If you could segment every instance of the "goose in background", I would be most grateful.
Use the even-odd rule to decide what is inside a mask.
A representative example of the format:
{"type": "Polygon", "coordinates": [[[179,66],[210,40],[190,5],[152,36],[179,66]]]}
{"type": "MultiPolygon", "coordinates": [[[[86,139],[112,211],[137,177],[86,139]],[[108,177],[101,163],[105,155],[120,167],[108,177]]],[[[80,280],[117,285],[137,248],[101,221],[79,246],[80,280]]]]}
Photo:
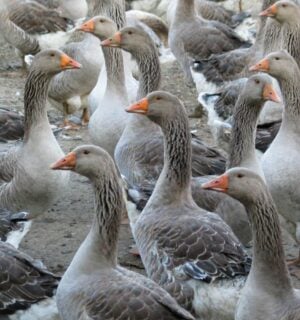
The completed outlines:
{"type": "Polygon", "coordinates": [[[176,97],[166,92],[157,91],[150,94],[145,98],[127,108],[128,112],[138,113],[142,116],[146,116],[161,127],[165,140],[165,151],[164,166],[153,192],[146,206],[132,226],[133,234],[148,276],[159,284],[171,294],[181,305],[195,313],[197,317],[207,319],[232,319],[240,291],[243,286],[250,267],[250,260],[241,244],[232,231],[220,217],[214,213],[206,211],[198,207],[192,198],[191,191],[191,140],[185,108],[176,97]]]}
{"type": "Polygon", "coordinates": [[[144,276],[121,267],[117,262],[117,244],[121,222],[121,217],[126,209],[118,174],[112,159],[106,151],[96,146],[79,146],[65,157],[50,166],[55,170],[71,170],[88,178],[93,184],[95,200],[95,217],[89,233],[75,255],[60,283],[57,292],[57,303],[60,315],[63,320],[102,318],[119,319],[147,319],[151,320],[162,319],[195,319],[192,315],[178,305],[174,298],[173,298],[157,284],[144,276]]]}
{"type": "Polygon", "coordinates": [[[239,320],[268,319],[273,320],[281,319],[300,320],[300,294],[299,290],[293,288],[291,280],[285,260],[283,245],[278,212],[269,190],[261,177],[255,173],[245,168],[236,167],[229,170],[224,174],[216,179],[201,186],[205,189],[213,190],[226,193],[241,202],[245,207],[252,227],[253,237],[253,257],[252,266],[249,275],[238,302],[234,319],[239,320]]]}
{"type": "MultiPolygon", "coordinates": [[[[300,113],[299,109],[300,103],[300,96],[298,86],[300,82],[300,71],[296,61],[287,51],[279,51],[270,54],[249,69],[252,71],[258,71],[265,72],[276,78],[280,85],[285,105],[281,125],[278,134],[269,148],[264,154],[262,158],[262,167],[266,178],[267,184],[280,214],[288,221],[293,224],[292,234],[296,236],[297,241],[300,243],[299,233],[300,227],[300,199],[299,195],[298,180],[300,173],[299,167],[297,163],[300,157],[299,138],[299,131],[300,113]]],[[[299,266],[300,252],[299,257],[293,263],[299,266]]],[[[294,272],[299,274],[299,269],[294,272]]]]}
{"type": "Polygon", "coordinates": [[[15,211],[22,210],[28,212],[31,218],[44,213],[65,188],[68,182],[68,173],[63,173],[53,172],[49,170],[49,164],[61,157],[63,153],[51,129],[47,115],[46,108],[46,102],[48,89],[51,79],[58,73],[68,69],[80,68],[80,64],[62,52],[57,50],[45,50],[36,55],[31,66],[25,85],[24,98],[24,109],[25,113],[24,120],[24,129],[25,133],[23,142],[19,145],[1,154],[0,161],[1,182],[0,189],[0,207],[15,211]]]}
{"type": "Polygon", "coordinates": [[[243,46],[247,46],[251,45],[242,39],[228,26],[216,21],[209,21],[196,14],[195,9],[194,0],[177,0],[175,15],[170,26],[169,35],[169,44],[172,51],[184,72],[185,80],[188,85],[194,85],[194,80],[190,69],[191,59],[203,59],[207,58],[214,53],[219,53],[232,50],[243,46]]]}
{"type": "Polygon", "coordinates": [[[57,310],[53,300],[51,297],[55,294],[60,278],[47,270],[41,261],[34,260],[26,254],[17,250],[11,244],[0,242],[0,315],[6,319],[14,320],[15,319],[29,319],[34,320],[43,319],[50,320],[57,315],[57,310]]]}
{"type": "MultiPolygon", "coordinates": [[[[123,59],[121,51],[103,47],[103,51],[106,68],[106,73],[107,79],[103,79],[106,83],[101,84],[105,87],[106,86],[105,93],[95,112],[92,114],[89,126],[89,131],[92,139],[95,143],[103,148],[112,155],[114,154],[115,147],[124,129],[128,117],[124,111],[125,106],[128,104],[128,98],[125,85],[125,79],[123,59]]],[[[116,31],[117,27],[114,21],[102,16],[96,16],[81,26],[80,30],[87,32],[92,33],[102,39],[106,38],[109,33],[110,35],[116,31]]],[[[122,14],[122,10],[120,10],[118,14],[122,14]]]]}
{"type": "Polygon", "coordinates": [[[62,47],[61,50],[73,58],[81,64],[80,70],[73,70],[55,75],[50,84],[48,95],[48,100],[52,106],[63,112],[64,116],[64,120],[63,124],[64,128],[78,128],[78,125],[74,124],[68,120],[68,116],[75,113],[77,111],[82,111],[81,122],[82,125],[87,125],[89,121],[89,106],[88,98],[97,83],[100,72],[104,62],[99,39],[91,34],[75,31],[72,37],[72,41],[62,47]]]}

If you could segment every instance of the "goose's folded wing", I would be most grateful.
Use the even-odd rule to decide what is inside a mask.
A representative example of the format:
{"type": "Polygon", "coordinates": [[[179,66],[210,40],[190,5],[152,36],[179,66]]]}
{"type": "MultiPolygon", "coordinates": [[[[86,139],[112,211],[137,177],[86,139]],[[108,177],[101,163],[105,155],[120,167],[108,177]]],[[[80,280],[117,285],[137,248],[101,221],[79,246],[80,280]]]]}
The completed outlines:
{"type": "Polygon", "coordinates": [[[59,282],[59,278],[46,270],[44,266],[25,254],[17,250],[9,244],[0,242],[0,314],[9,314],[21,309],[26,309],[32,304],[44,299],[52,296],[59,282]]]}

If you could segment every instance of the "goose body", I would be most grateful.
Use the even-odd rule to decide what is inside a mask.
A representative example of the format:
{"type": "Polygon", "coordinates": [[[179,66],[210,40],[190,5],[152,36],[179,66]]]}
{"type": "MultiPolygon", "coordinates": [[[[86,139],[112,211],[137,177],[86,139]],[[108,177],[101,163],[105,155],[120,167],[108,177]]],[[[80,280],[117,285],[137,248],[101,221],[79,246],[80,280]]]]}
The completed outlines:
{"type": "Polygon", "coordinates": [[[169,44],[173,53],[178,60],[184,72],[186,81],[189,85],[193,83],[193,79],[190,68],[190,60],[193,59],[200,58],[204,59],[209,57],[212,53],[220,53],[238,48],[246,44],[234,31],[227,26],[215,21],[207,21],[195,14],[194,0],[182,1],[184,0],[178,0],[176,3],[176,12],[171,24],[169,34],[169,44]]]}
{"type": "Polygon", "coordinates": [[[167,319],[194,319],[191,315],[179,306],[174,299],[155,283],[143,276],[120,267],[117,263],[117,243],[122,214],[124,213],[125,207],[117,171],[111,158],[106,151],[98,147],[92,146],[83,146],[77,148],[64,158],[52,165],[53,169],[72,170],[89,178],[94,185],[96,213],[90,232],[78,250],[59,285],[57,293],[57,303],[60,314],[63,320],[80,319],[154,319],[160,318],[167,319]]]}
{"type": "Polygon", "coordinates": [[[149,277],[157,282],[173,295],[179,303],[188,309],[194,311],[197,317],[208,319],[233,319],[234,307],[248,271],[250,261],[242,246],[231,230],[218,215],[204,210],[198,207],[192,198],[190,190],[191,162],[190,139],[187,116],[181,103],[173,95],[160,91],[152,93],[127,109],[130,112],[138,112],[147,116],[161,126],[165,137],[165,153],[164,166],[153,192],[146,206],[132,227],[133,234],[147,272],[149,277]]]}

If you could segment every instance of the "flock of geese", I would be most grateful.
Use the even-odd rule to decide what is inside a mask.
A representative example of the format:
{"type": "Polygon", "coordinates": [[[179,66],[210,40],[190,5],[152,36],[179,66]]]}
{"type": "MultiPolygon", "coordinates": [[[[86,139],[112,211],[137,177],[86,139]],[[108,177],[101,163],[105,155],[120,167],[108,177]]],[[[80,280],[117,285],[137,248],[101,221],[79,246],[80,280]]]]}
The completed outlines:
{"type": "Polygon", "coordinates": [[[281,224],[292,226],[288,230],[300,245],[300,138],[300,4],[290,0],[263,0],[254,42],[244,39],[233,29],[249,18],[247,13],[234,13],[213,2],[201,0],[175,0],[170,2],[168,13],[169,26],[157,16],[140,11],[125,11],[125,0],[4,1],[0,5],[0,31],[5,40],[17,49],[21,57],[30,62],[24,93],[24,116],[5,109],[0,110],[0,141],[23,139],[16,146],[0,154],[0,319],[123,320],[127,319],[284,320],[300,320],[300,292],[292,286],[290,272],[299,273],[300,258],[286,263],[282,242],[281,224]],[[50,273],[44,265],[21,252],[6,241],[8,232],[18,227],[20,221],[31,220],[45,213],[68,186],[70,171],[87,177],[94,187],[95,214],[92,226],[62,278],[50,273]],[[208,111],[208,123],[217,142],[227,155],[203,143],[200,138],[190,133],[188,117],[183,103],[171,93],[160,90],[161,62],[166,55],[175,57],[183,72],[186,86],[197,86],[199,100],[208,111]],[[73,129],[80,125],[71,122],[68,115],[81,111],[81,125],[87,125],[92,145],[82,145],[65,156],[50,126],[47,111],[48,102],[62,112],[64,117],[63,127],[73,129]],[[121,221],[127,213],[136,245],[146,271],[146,277],[122,267],[117,263],[117,246],[121,221]],[[54,314],[24,316],[25,312],[40,306],[54,296],[57,308],[54,314]],[[251,256],[244,248],[251,241],[253,250],[251,256]],[[127,210],[128,202],[133,202],[137,210],[127,210]]]}

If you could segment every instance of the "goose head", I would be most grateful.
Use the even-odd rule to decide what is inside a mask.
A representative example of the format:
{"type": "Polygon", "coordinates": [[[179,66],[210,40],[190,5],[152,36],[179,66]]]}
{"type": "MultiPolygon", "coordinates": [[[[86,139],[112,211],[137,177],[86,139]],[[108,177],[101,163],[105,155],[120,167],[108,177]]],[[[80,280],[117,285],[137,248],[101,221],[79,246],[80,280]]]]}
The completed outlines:
{"type": "Polygon", "coordinates": [[[176,118],[178,112],[183,109],[183,107],[179,99],[175,96],[167,92],[161,91],[154,91],[146,96],[146,97],[125,109],[129,113],[134,113],[144,115],[157,124],[161,124],[161,120],[170,120],[174,115],[176,118]]]}
{"type": "Polygon", "coordinates": [[[263,59],[254,65],[250,67],[249,71],[259,71],[267,73],[279,79],[284,79],[289,78],[292,73],[293,75],[297,69],[298,71],[298,66],[296,62],[292,56],[285,50],[274,52],[269,54],[263,59]]]}
{"type": "Polygon", "coordinates": [[[84,145],[76,148],[65,156],[54,163],[49,167],[53,170],[68,170],[73,171],[79,174],[87,177],[92,180],[97,176],[106,172],[109,173],[112,169],[112,162],[111,158],[105,150],[97,146],[91,145],[84,145]]]}
{"type": "Polygon", "coordinates": [[[225,173],[218,177],[206,183],[202,184],[202,188],[208,190],[212,190],[225,193],[236,199],[244,204],[249,203],[255,202],[255,200],[259,198],[261,193],[266,189],[265,183],[259,175],[252,171],[248,169],[240,167],[236,167],[226,171],[225,173]]]}
{"type": "Polygon", "coordinates": [[[117,27],[115,22],[109,18],[99,15],[100,16],[96,16],[84,23],[80,26],[77,29],[81,31],[88,32],[93,34],[102,40],[107,38],[109,37],[117,31],[117,27]]]}
{"type": "Polygon", "coordinates": [[[133,27],[126,27],[121,29],[121,30],[117,32],[111,37],[103,41],[102,41],[101,45],[105,47],[117,47],[122,49],[131,53],[134,52],[138,52],[142,51],[144,47],[148,45],[153,46],[153,41],[145,31],[139,28],[133,27]]]}
{"type": "Polygon", "coordinates": [[[278,1],[274,4],[269,7],[265,10],[260,13],[260,16],[270,17],[277,20],[277,21],[281,23],[288,22],[290,23],[294,21],[298,23],[299,17],[300,6],[291,1],[285,0],[281,0],[283,1],[278,1]]]}
{"type": "Polygon", "coordinates": [[[61,51],[57,50],[50,49],[48,50],[44,50],[37,54],[34,58],[31,65],[30,70],[36,69],[42,72],[49,74],[56,74],[64,70],[69,69],[76,69],[81,68],[81,64],[76,61],[61,51]]]}
{"type": "Polygon", "coordinates": [[[273,82],[271,77],[265,74],[255,74],[250,77],[247,81],[245,86],[241,94],[242,95],[248,100],[250,101],[250,100],[255,102],[266,101],[271,100],[269,101],[279,102],[281,101],[279,96],[275,90],[272,83],[273,82]]]}

